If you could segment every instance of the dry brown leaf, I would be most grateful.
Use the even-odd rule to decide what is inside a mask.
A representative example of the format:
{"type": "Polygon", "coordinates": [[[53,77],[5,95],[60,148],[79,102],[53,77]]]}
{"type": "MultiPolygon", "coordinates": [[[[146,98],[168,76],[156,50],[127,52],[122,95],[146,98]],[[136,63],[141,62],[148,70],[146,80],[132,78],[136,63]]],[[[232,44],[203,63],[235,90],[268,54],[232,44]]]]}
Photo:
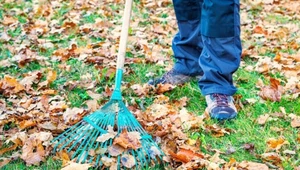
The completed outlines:
{"type": "Polygon", "coordinates": [[[119,145],[114,145],[114,144],[108,147],[108,153],[112,156],[117,156],[123,153],[125,150],[123,147],[119,145]]]}
{"type": "Polygon", "coordinates": [[[262,99],[266,100],[275,101],[279,101],[281,100],[282,90],[281,91],[282,87],[281,88],[280,84],[279,80],[273,79],[275,78],[270,78],[270,86],[268,86],[262,87],[259,93],[259,95],[262,99]]]}
{"type": "Polygon", "coordinates": [[[297,116],[293,118],[291,122],[291,126],[294,128],[296,128],[300,127],[300,117],[298,116],[297,116]]]}
{"type": "Polygon", "coordinates": [[[85,110],[81,108],[67,108],[65,112],[63,114],[63,118],[65,122],[65,123],[69,123],[73,124],[73,122],[77,122],[84,116],[85,112],[85,110]]]}
{"type": "Polygon", "coordinates": [[[46,121],[48,122],[40,123],[39,122],[38,127],[48,130],[52,130],[50,131],[54,130],[57,130],[58,129],[57,125],[50,121],[46,121]]]}
{"type": "Polygon", "coordinates": [[[19,125],[20,129],[23,129],[31,127],[36,125],[37,124],[36,121],[32,120],[24,120],[20,122],[19,125]]]}
{"type": "Polygon", "coordinates": [[[4,17],[2,21],[2,24],[7,25],[9,25],[17,23],[19,21],[17,19],[11,16],[8,15],[4,17]]]}
{"type": "Polygon", "coordinates": [[[22,84],[25,88],[26,86],[26,90],[30,90],[28,89],[32,88],[33,83],[37,83],[37,81],[39,81],[42,77],[42,73],[40,71],[36,71],[26,75],[20,82],[20,84],[22,84]]]}
{"type": "Polygon", "coordinates": [[[38,84],[39,88],[40,89],[44,87],[48,87],[50,83],[51,84],[54,80],[55,81],[57,77],[57,75],[56,71],[55,71],[51,69],[49,69],[47,75],[46,80],[42,82],[41,82],[38,84]]]}
{"type": "Polygon", "coordinates": [[[99,105],[97,101],[98,100],[88,100],[87,99],[86,104],[88,108],[88,110],[91,110],[89,111],[94,112],[99,109],[99,105]]]}
{"type": "Polygon", "coordinates": [[[181,148],[177,153],[174,153],[174,152],[170,150],[169,153],[173,159],[180,162],[187,163],[193,160],[194,159],[201,159],[205,157],[202,154],[194,152],[194,151],[186,149],[181,148]]]}
{"type": "Polygon", "coordinates": [[[253,33],[257,34],[261,34],[268,35],[268,31],[262,28],[262,26],[257,26],[253,29],[253,33]]]}
{"type": "Polygon", "coordinates": [[[243,148],[247,151],[253,152],[255,147],[254,144],[248,143],[247,143],[243,145],[243,148]]]}
{"type": "Polygon", "coordinates": [[[26,165],[39,165],[40,163],[41,162],[45,160],[45,153],[44,148],[39,140],[35,140],[34,138],[28,138],[30,139],[26,140],[25,144],[23,145],[21,158],[26,162],[26,165]]]}
{"type": "Polygon", "coordinates": [[[240,168],[250,170],[269,170],[269,167],[267,165],[260,163],[250,162],[246,161],[242,161],[242,162],[238,164],[238,168],[240,168]]]}
{"type": "Polygon", "coordinates": [[[230,129],[225,128],[221,128],[219,125],[215,124],[211,125],[207,125],[206,127],[206,130],[210,131],[214,137],[221,137],[227,134],[228,135],[230,134],[232,130],[230,129]]]}
{"type": "Polygon", "coordinates": [[[103,164],[107,167],[111,167],[112,165],[116,163],[116,162],[115,158],[110,158],[106,156],[103,156],[102,158],[101,156],[101,160],[103,164]]]}
{"type": "Polygon", "coordinates": [[[112,126],[109,125],[107,128],[108,128],[107,131],[107,133],[103,134],[96,139],[97,142],[104,142],[110,139],[113,139],[117,134],[118,133],[114,131],[112,126]]]}
{"type": "Polygon", "coordinates": [[[15,94],[21,91],[25,90],[24,86],[18,82],[15,78],[11,77],[12,76],[5,75],[3,80],[1,81],[0,82],[0,89],[2,89],[6,91],[13,92],[11,93],[15,94]]]}
{"type": "Polygon", "coordinates": [[[61,150],[63,151],[58,152],[58,154],[60,158],[62,161],[62,167],[64,167],[69,163],[70,159],[70,158],[66,150],[61,150]]]}
{"type": "Polygon", "coordinates": [[[20,105],[25,109],[28,109],[31,104],[32,104],[33,100],[32,98],[28,99],[29,100],[25,99],[24,101],[22,100],[20,101],[20,105]]]}
{"type": "Polygon", "coordinates": [[[70,163],[65,167],[60,170],[88,170],[88,168],[89,168],[93,165],[89,164],[82,164],[71,161],[72,162],[68,162],[70,163]]]}
{"type": "Polygon", "coordinates": [[[131,168],[135,166],[136,162],[135,158],[131,155],[127,154],[125,154],[121,156],[121,161],[122,165],[126,167],[127,168],[131,168]]]}
{"type": "Polygon", "coordinates": [[[282,163],[282,159],[278,153],[272,152],[268,152],[270,153],[263,153],[261,156],[263,160],[270,162],[276,165],[280,165],[282,163]]]}
{"type": "Polygon", "coordinates": [[[149,92],[147,92],[145,87],[139,84],[135,84],[133,85],[129,88],[133,89],[133,90],[135,93],[136,94],[139,96],[142,96],[147,94],[149,92]]]}
{"type": "Polygon", "coordinates": [[[220,157],[220,151],[217,150],[215,154],[209,159],[212,163],[221,164],[223,164],[227,162],[221,158],[220,157]]]}
{"type": "Polygon", "coordinates": [[[131,148],[135,150],[141,147],[143,147],[142,146],[140,141],[141,137],[139,132],[132,131],[134,132],[129,132],[125,129],[123,129],[123,130],[119,136],[114,139],[113,144],[122,146],[122,147],[126,149],[130,149],[131,148]]]}
{"type": "Polygon", "coordinates": [[[44,109],[48,110],[50,106],[49,105],[49,100],[47,95],[42,95],[40,101],[44,109]]]}
{"type": "Polygon", "coordinates": [[[257,118],[257,123],[260,125],[264,125],[267,121],[270,116],[269,114],[263,114],[265,115],[260,115],[258,119],[257,118]]]}
{"type": "Polygon", "coordinates": [[[57,91],[52,89],[47,89],[43,91],[40,93],[43,95],[56,95],[57,93],[57,91]]]}
{"type": "Polygon", "coordinates": [[[299,131],[297,137],[297,141],[300,145],[300,132],[299,131]]]}
{"type": "MultiPolygon", "coordinates": [[[[19,145],[18,143],[14,143],[14,145],[10,147],[6,148],[4,148],[0,149],[0,155],[3,155],[5,153],[16,149],[19,145]]],[[[1,167],[1,166],[0,165],[0,167],[1,167]]]]}
{"type": "Polygon", "coordinates": [[[158,94],[162,94],[169,91],[173,90],[176,86],[175,86],[171,84],[158,84],[156,88],[156,93],[158,94]]]}
{"type": "Polygon", "coordinates": [[[170,109],[169,105],[163,104],[165,105],[154,103],[149,107],[147,109],[147,113],[148,111],[150,115],[154,117],[154,119],[160,119],[160,118],[165,116],[168,115],[168,114],[170,110],[170,109]]]}
{"type": "MultiPolygon", "coordinates": [[[[11,160],[10,158],[0,158],[0,169],[9,163],[11,160]]],[[[0,155],[2,155],[1,152],[0,155]]]]}

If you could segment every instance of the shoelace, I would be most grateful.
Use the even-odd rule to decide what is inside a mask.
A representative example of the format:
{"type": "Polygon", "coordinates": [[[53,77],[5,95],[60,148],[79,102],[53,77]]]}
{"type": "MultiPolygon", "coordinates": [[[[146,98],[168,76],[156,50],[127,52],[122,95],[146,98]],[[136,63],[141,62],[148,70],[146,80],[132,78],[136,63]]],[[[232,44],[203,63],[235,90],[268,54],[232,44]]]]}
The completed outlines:
{"type": "Polygon", "coordinates": [[[218,107],[219,106],[223,106],[227,107],[228,105],[228,99],[226,95],[222,94],[214,94],[212,95],[215,99],[218,107]]]}

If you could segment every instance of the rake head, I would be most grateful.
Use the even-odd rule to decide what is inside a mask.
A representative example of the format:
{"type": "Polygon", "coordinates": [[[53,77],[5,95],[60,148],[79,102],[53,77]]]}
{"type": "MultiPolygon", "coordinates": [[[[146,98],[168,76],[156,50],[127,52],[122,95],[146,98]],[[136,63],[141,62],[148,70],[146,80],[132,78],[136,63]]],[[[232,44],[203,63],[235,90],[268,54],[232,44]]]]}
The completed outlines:
{"type": "Polygon", "coordinates": [[[75,159],[79,163],[90,163],[102,168],[103,167],[116,166],[117,169],[124,168],[132,168],[141,169],[141,167],[150,167],[153,165],[162,165],[162,161],[163,153],[156,143],[153,141],[151,136],[146,132],[135,118],[126,107],[122,100],[110,100],[107,104],[97,111],[83,118],[83,120],[79,122],[57,137],[53,139],[54,147],[54,151],[58,152],[64,150],[71,153],[71,160],[75,159]]]}

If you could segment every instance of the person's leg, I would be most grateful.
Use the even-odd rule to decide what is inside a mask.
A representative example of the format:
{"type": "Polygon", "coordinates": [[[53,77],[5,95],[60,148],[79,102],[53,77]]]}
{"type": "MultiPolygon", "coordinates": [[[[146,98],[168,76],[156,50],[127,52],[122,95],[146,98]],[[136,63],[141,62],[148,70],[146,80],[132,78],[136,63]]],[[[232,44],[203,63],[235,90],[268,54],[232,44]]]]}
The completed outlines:
{"type": "Polygon", "coordinates": [[[175,62],[174,66],[172,70],[166,73],[160,78],[153,80],[149,81],[148,83],[153,85],[161,83],[182,84],[188,81],[193,77],[199,76],[203,74],[201,67],[199,65],[199,57],[202,51],[203,46],[202,44],[201,29],[200,25],[201,19],[201,12],[202,4],[203,0],[173,0],[173,3],[179,31],[174,37],[172,43],[172,47],[174,54],[175,62]]]}
{"type": "Polygon", "coordinates": [[[173,3],[179,31],[175,36],[172,43],[172,48],[174,53],[175,61],[174,69],[178,72],[187,75],[193,76],[202,74],[202,70],[199,64],[199,57],[202,51],[203,45],[202,46],[201,27],[200,25],[201,21],[201,11],[203,0],[173,0],[173,3]]]}
{"type": "Polygon", "coordinates": [[[232,96],[237,90],[233,83],[232,75],[238,69],[240,62],[241,50],[240,29],[239,0],[204,0],[202,11],[201,28],[203,44],[203,50],[199,62],[204,74],[202,78],[199,82],[199,86],[202,94],[206,96],[208,107],[211,117],[219,119],[227,119],[234,118],[237,113],[232,101],[232,96]]]}

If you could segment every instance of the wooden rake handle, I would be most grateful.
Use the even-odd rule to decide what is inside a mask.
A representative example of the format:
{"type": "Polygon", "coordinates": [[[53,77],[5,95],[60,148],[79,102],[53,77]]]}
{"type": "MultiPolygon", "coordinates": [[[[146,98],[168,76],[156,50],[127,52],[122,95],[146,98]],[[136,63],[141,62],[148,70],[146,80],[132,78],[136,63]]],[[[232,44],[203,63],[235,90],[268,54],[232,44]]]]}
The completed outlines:
{"type": "Polygon", "coordinates": [[[123,17],[122,27],[120,39],[118,54],[117,59],[117,69],[121,69],[123,70],[125,59],[126,51],[126,47],[128,36],[129,25],[130,21],[132,6],[132,0],[125,0],[125,7],[123,17]]]}

